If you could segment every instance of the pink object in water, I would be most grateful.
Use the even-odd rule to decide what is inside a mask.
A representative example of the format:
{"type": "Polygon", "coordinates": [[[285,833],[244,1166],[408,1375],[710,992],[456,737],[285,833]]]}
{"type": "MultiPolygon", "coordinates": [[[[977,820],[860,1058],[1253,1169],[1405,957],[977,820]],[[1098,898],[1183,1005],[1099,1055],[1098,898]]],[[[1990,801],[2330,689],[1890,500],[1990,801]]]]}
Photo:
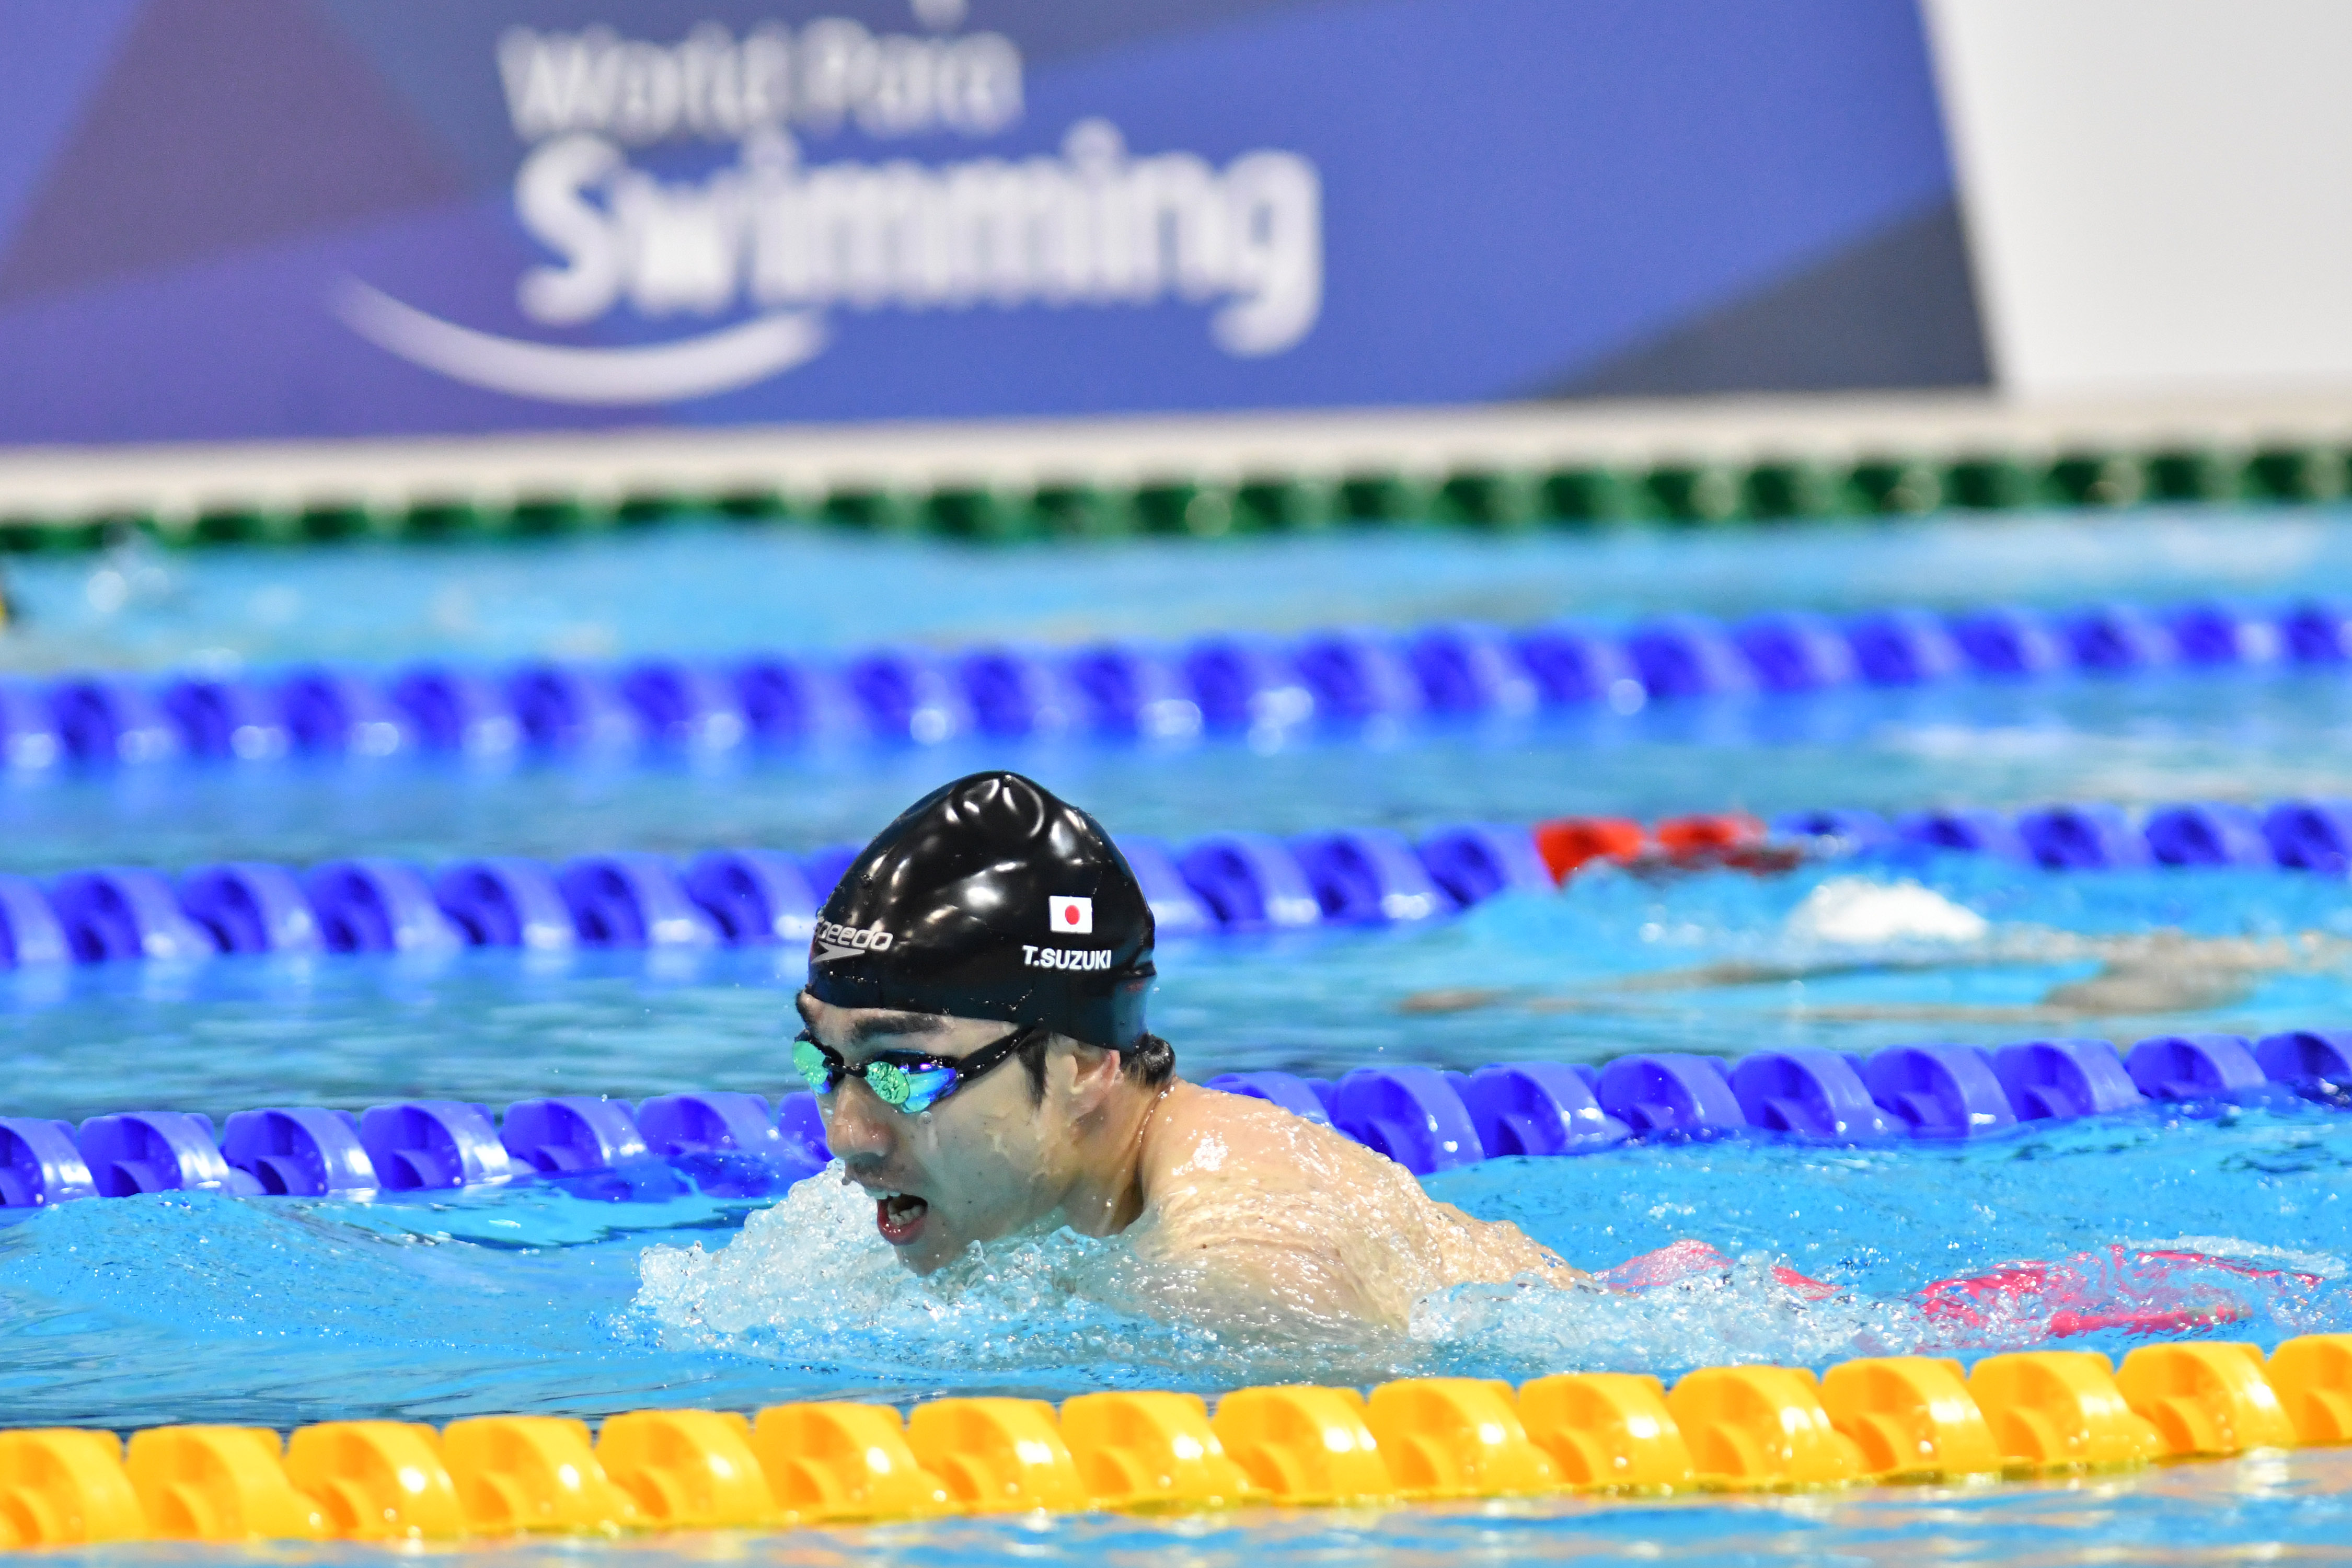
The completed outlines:
{"type": "MultiPolygon", "coordinates": [[[[1616,1289],[1641,1289],[1670,1285],[1700,1275],[1721,1275],[1733,1268],[1733,1260],[1706,1242],[1687,1238],[1635,1258],[1594,1276],[1601,1283],[1616,1289]]],[[[1774,1265],[1770,1271],[1775,1281],[1815,1300],[1836,1294],[1838,1288],[1807,1277],[1784,1265],[1774,1265]]]]}
{"type": "MultiPolygon", "coordinates": [[[[2060,1339],[2112,1330],[2136,1334],[2174,1332],[2242,1321],[2254,1310],[2211,1277],[2217,1273],[2271,1287],[2313,1289],[2324,1283],[2318,1275],[2275,1269],[2182,1249],[2130,1250],[2119,1245],[2059,1260],[2016,1262],[1974,1276],[1933,1282],[1918,1293],[1922,1314],[1948,1326],[1971,1331],[2038,1327],[2048,1338],[2060,1339]]],[[[1674,1285],[1696,1278],[1728,1274],[1734,1260],[1706,1242],[1686,1238],[1598,1273],[1597,1281],[1613,1289],[1640,1290],[1674,1285]]],[[[1776,1282],[1811,1300],[1837,1295],[1840,1289],[1778,1264],[1769,1270],[1776,1282]]]]}
{"type": "Polygon", "coordinates": [[[2211,1279],[2194,1276],[2217,1272],[2252,1281],[2310,1288],[2322,1283],[2318,1276],[2271,1269],[2187,1250],[2129,1250],[2119,1245],[2054,1262],[2020,1262],[1975,1276],[1931,1283],[1920,1294],[1922,1310],[1928,1317],[1969,1329],[1986,1329],[2002,1322],[2042,1323],[2052,1339],[2113,1330],[2137,1334],[2168,1332],[2241,1321],[2252,1310],[2211,1279]]]}

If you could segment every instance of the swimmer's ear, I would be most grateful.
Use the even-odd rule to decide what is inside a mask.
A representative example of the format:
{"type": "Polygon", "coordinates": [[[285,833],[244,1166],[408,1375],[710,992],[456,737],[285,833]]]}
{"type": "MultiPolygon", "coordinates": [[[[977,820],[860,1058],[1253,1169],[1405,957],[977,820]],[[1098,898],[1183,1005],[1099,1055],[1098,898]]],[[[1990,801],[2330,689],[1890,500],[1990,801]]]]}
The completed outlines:
{"type": "Polygon", "coordinates": [[[1074,1070],[1072,1088],[1081,1110],[1090,1110],[1107,1097],[1121,1079],[1122,1057],[1119,1051],[1056,1036],[1055,1047],[1067,1047],[1074,1070]]]}

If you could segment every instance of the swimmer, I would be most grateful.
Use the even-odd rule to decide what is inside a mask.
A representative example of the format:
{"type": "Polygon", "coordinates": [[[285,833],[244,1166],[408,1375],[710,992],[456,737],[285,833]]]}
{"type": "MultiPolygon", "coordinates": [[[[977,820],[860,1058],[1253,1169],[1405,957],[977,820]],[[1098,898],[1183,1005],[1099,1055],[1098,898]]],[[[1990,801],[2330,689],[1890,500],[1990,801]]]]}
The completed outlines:
{"type": "Polygon", "coordinates": [[[1800,939],[1787,958],[1738,959],[1595,979],[1563,995],[1496,987],[1451,987],[1409,994],[1398,1005],[1406,1014],[1462,1014],[1511,1002],[1538,1013],[1621,1013],[1648,1010],[1633,997],[1871,975],[1931,973],[1963,969],[2095,963],[2095,973],[2051,984],[2032,1005],[1989,1006],[1938,1003],[1832,1005],[1810,999],[1788,1006],[1787,1016],[1831,1021],[1911,1021],[2035,1026],[2209,1011],[2244,1003],[2263,978],[2278,973],[2340,973],[2352,964],[2352,943],[2333,933],[2314,931],[2264,937],[2206,937],[2167,927],[2128,934],[2084,934],[2030,924],[1995,926],[1911,882],[1882,887],[1853,878],[1823,883],[1790,919],[1790,934],[1800,939]],[[1873,909],[1904,916],[1911,929],[1867,930],[1873,909]],[[1835,917],[1864,914],[1865,925],[1849,932],[1835,917]],[[1906,943],[1896,950],[1874,949],[1874,938],[1906,943]],[[1832,914],[1827,924],[1813,916],[1817,905],[1832,914]]]}
{"type": "Polygon", "coordinates": [[[1426,1196],[1412,1174],[1377,1152],[1263,1101],[1192,1086],[1176,1077],[1173,1047],[1146,1030],[1145,996],[1154,977],[1152,912],[1130,868],[1095,819],[1019,774],[992,771],[962,778],[914,804],[866,847],[826,900],[814,939],[794,1062],[817,1093],[829,1142],[850,1183],[875,1197],[877,1228],[908,1269],[928,1275],[982,1243],[1066,1226],[1086,1237],[1119,1237],[1131,1254],[1136,1304],[1166,1317],[1212,1317],[1323,1331],[1361,1325],[1402,1329],[1417,1298],[1455,1284],[1533,1279],[1567,1285],[1586,1278],[1508,1224],[1482,1222],[1426,1196]]]}

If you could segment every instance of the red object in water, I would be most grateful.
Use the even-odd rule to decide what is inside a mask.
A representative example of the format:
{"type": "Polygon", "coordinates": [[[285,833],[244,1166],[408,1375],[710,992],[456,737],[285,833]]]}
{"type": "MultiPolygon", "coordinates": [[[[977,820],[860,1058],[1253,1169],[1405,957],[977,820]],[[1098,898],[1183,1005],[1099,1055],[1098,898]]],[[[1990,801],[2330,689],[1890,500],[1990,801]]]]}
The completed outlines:
{"type": "Polygon", "coordinates": [[[1758,845],[1766,837],[1766,825],[1756,817],[1739,813],[1687,816],[1660,820],[1651,830],[1656,843],[1671,856],[1717,859],[1728,852],[1758,845]]]}
{"type": "Polygon", "coordinates": [[[1570,817],[1538,823],[1534,831],[1535,845],[1556,883],[1563,881],[1577,869],[1594,859],[1633,860],[1651,846],[1641,824],[1631,819],[1606,817],[1570,817]]]}

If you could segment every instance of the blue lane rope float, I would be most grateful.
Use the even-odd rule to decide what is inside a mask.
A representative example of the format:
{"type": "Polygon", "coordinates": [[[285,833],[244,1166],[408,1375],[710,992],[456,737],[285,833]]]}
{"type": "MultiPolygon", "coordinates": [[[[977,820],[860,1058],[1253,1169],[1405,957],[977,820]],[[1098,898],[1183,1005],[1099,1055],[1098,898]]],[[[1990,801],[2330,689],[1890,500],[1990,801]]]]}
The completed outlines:
{"type": "Polygon", "coordinates": [[[2340,875],[2352,866],[2352,800],[2285,801],[2264,806],[2217,802],[2164,805],[2136,815],[2105,802],[2064,804],[2011,814],[1978,808],[1934,809],[1887,818],[1875,813],[1838,810],[1790,814],[1774,824],[1785,835],[1838,839],[1864,852],[1928,848],[1982,854],[2053,870],[2097,870],[2154,866],[2297,869],[2340,875]]]}
{"type": "Polygon", "coordinates": [[[772,1195],[824,1167],[829,1159],[813,1095],[793,1094],[773,1108],[757,1094],[722,1093],[662,1095],[636,1105],[587,1095],[519,1101],[496,1119],[483,1104],[418,1099],[352,1112],[315,1108],[268,1108],[235,1113],[217,1131],[202,1113],[151,1110],[96,1116],[79,1124],[34,1118],[0,1118],[0,1219],[15,1219],[63,1202],[167,1191],[214,1191],[237,1195],[336,1196],[379,1192],[435,1192],[535,1177],[556,1181],[576,1195],[611,1201],[658,1201],[693,1190],[721,1198],[772,1195]]]}
{"type": "MultiPolygon", "coordinates": [[[[1528,826],[1458,824],[1412,840],[1389,828],[1337,830],[1284,838],[1248,831],[1211,835],[1178,847],[1142,837],[1121,841],[1165,936],[1413,922],[1458,912],[1507,891],[1547,892],[1588,863],[1784,869],[1815,855],[1913,856],[1941,851],[1980,853],[2061,872],[2156,866],[2273,868],[2341,875],[2352,867],[2352,801],[2288,801],[2259,809],[2225,803],[2164,805],[2137,816],[2105,803],[2077,803],[2009,814],[1979,809],[1921,811],[1892,819],[1858,809],[1791,813],[1771,827],[1737,814],[1668,818],[1648,827],[1626,818],[1562,818],[1528,826]]],[[[174,878],[156,868],[118,866],[69,872],[47,880],[0,873],[0,969],[138,960],[169,962],[268,952],[453,952],[468,947],[681,949],[800,943],[812,934],[817,908],[856,849],[835,845],[802,857],[760,848],[710,851],[685,864],[649,851],[584,856],[558,866],[523,857],[478,857],[428,870],[395,858],[362,856],[300,869],[266,862],[221,862],[174,878]]]]}
{"type": "Polygon", "coordinates": [[[423,664],[388,674],[320,667],[251,677],[69,675],[42,684],[0,680],[0,765],[19,771],[186,759],[261,763],[296,753],[360,759],[415,753],[551,758],[724,752],[847,742],[933,743],[970,735],[1006,741],[1056,734],[1163,742],[1222,735],[1599,708],[1630,710],[1652,700],[1925,685],[1963,678],[2004,680],[2192,668],[2343,668],[2352,664],[2352,608],[2311,601],[2264,613],[2204,603],[2152,610],[2114,604],[2049,613],[2004,606],[1943,615],[1889,609],[1834,619],[1803,613],[1769,614],[1734,624],[1683,615],[1613,632],[1566,623],[1515,629],[1458,622],[1401,632],[1335,629],[1287,640],[1218,635],[1173,647],[1108,643],[1074,650],[880,648],[837,660],[761,655],[719,664],[655,658],[612,668],[536,661],[496,672],[423,664]]]}
{"type": "MultiPolygon", "coordinates": [[[[2307,1102],[2352,1109],[2352,1031],[2298,1030],[2252,1039],[2232,1035],[2156,1036],[2121,1051],[2105,1038],[2040,1038],[1993,1047],[1946,1043],[1886,1047],[1866,1057],[1817,1048],[1772,1049],[1729,1059],[1688,1053],[1637,1053],[1598,1064],[1500,1062],[1467,1073],[1415,1066],[1358,1068],[1333,1081],[1267,1070],[1221,1075],[1205,1087],[1265,1100],[1339,1132],[1424,1175],[1502,1157],[1580,1155],[1632,1144],[1769,1136],[1840,1146],[1977,1139],[2015,1132],[2021,1127],[2169,1106],[2179,1115],[2213,1115],[2226,1106],[2307,1102]]],[[[231,1114],[218,1132],[202,1113],[145,1110],[95,1116],[82,1122],[0,1117],[0,1224],[76,1199],[199,1189],[239,1195],[326,1196],[444,1190],[535,1177],[602,1202],[659,1201],[688,1193],[740,1200],[773,1196],[831,1160],[814,1096],[803,1090],[776,1102],[744,1092],[675,1093],[641,1101],[571,1095],[518,1101],[496,1118],[480,1103],[415,1099],[362,1111],[276,1106],[231,1114]]]]}

